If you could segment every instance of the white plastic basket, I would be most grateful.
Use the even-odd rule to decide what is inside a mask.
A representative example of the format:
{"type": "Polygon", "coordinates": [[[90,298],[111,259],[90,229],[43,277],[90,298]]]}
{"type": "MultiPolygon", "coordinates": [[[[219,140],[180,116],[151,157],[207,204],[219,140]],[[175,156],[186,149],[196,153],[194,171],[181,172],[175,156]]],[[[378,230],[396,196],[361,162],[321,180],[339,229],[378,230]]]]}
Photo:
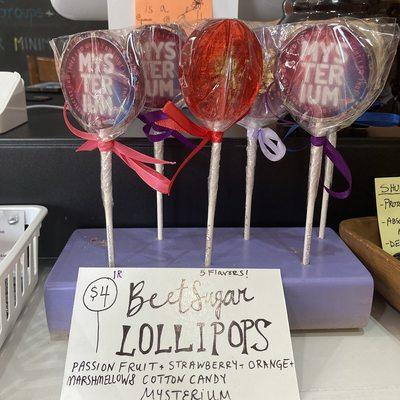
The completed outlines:
{"type": "Polygon", "coordinates": [[[47,213],[47,208],[40,206],[16,206],[0,206],[0,210],[17,210],[24,211],[25,215],[25,224],[27,227],[21,236],[0,264],[0,349],[11,330],[37,283],[38,279],[38,239],[40,235],[41,224],[47,213]]]}

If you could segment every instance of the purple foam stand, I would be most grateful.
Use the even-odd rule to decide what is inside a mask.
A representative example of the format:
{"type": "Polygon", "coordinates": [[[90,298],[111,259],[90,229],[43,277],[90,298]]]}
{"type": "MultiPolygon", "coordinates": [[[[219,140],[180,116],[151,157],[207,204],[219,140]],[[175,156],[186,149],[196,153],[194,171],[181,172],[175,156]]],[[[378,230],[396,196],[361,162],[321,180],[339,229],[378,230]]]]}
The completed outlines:
{"type": "MultiPolygon", "coordinates": [[[[216,228],[214,238],[213,268],[223,267],[230,268],[280,268],[282,276],[291,330],[362,328],[367,324],[371,309],[373,293],[373,279],[367,270],[333,231],[328,229],[324,240],[318,239],[315,230],[312,246],[311,266],[304,267],[301,262],[304,234],[304,228],[253,228],[251,240],[247,241],[243,240],[243,230],[238,228],[216,228]]],[[[107,265],[105,230],[99,229],[78,230],[73,233],[49,275],[45,287],[45,302],[47,318],[50,333],[54,336],[66,336],[69,332],[77,277],[79,267],[98,267],[107,265]]],[[[115,229],[116,263],[119,267],[150,267],[157,268],[180,267],[204,267],[205,229],[199,228],[171,228],[164,230],[164,241],[157,241],[156,229],[115,229]]]]}

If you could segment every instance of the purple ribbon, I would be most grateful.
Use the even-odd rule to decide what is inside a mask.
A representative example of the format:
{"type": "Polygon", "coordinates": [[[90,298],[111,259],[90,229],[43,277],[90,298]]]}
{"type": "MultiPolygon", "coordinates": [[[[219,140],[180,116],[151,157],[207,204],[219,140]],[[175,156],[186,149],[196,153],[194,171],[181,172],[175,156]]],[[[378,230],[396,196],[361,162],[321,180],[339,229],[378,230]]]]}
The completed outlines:
{"type": "Polygon", "coordinates": [[[347,164],[343,157],[333,145],[329,141],[326,137],[319,137],[311,136],[311,142],[313,146],[319,147],[323,146],[323,152],[331,161],[335,167],[347,181],[348,187],[345,191],[339,192],[334,191],[326,187],[325,186],[325,190],[333,197],[337,199],[345,199],[349,197],[351,193],[352,187],[352,175],[350,169],[347,164]]]}
{"type": "Polygon", "coordinates": [[[169,119],[168,115],[161,111],[154,111],[140,114],[138,118],[144,123],[143,131],[149,141],[153,143],[162,141],[170,137],[174,137],[186,146],[190,148],[194,148],[195,146],[191,141],[178,131],[158,125],[157,122],[161,120],[165,120],[169,119]]]}

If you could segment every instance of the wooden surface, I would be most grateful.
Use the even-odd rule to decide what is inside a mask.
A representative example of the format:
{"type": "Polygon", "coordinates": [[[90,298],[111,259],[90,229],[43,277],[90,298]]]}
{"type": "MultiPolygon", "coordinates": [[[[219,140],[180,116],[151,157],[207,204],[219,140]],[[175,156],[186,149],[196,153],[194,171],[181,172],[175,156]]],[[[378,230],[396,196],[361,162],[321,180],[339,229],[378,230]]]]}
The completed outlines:
{"type": "Polygon", "coordinates": [[[390,255],[381,248],[381,243],[378,224],[376,217],[367,217],[343,221],[340,225],[340,236],[370,271],[374,278],[375,286],[376,290],[391,304],[398,310],[400,310],[400,261],[390,255]]]}

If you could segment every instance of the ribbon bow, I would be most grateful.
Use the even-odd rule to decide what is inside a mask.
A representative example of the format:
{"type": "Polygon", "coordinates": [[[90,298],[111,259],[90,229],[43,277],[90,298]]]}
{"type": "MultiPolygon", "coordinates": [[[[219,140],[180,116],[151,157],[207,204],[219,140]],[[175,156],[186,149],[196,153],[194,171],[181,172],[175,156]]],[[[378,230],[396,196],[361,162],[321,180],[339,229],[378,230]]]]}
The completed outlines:
{"type": "Polygon", "coordinates": [[[102,152],[110,151],[117,155],[128,167],[135,171],[144,182],[154,189],[164,194],[169,193],[170,184],[170,180],[147,165],[145,164],[175,164],[172,162],[164,161],[145,155],[122,144],[114,140],[107,141],[103,141],[98,138],[96,134],[85,132],[74,127],[68,119],[67,111],[67,107],[65,104],[64,107],[63,114],[65,123],[71,133],[80,138],[87,141],[77,149],[77,152],[84,151],[91,151],[98,149],[102,152]]]}
{"type": "Polygon", "coordinates": [[[168,127],[168,116],[164,112],[160,111],[154,111],[152,112],[148,112],[144,114],[140,114],[138,118],[144,123],[143,131],[149,141],[153,143],[162,141],[170,137],[173,137],[178,140],[186,146],[191,148],[195,147],[193,143],[182,134],[176,130],[168,127]]]}
{"type": "Polygon", "coordinates": [[[170,189],[171,189],[177,177],[193,157],[204,148],[209,141],[213,143],[221,143],[223,138],[223,132],[212,131],[191,121],[184,113],[171,102],[168,102],[163,109],[163,113],[170,119],[157,121],[158,125],[164,126],[177,131],[184,132],[195,137],[203,139],[192,151],[186,158],[179,167],[172,178],[170,184],[170,189]]]}
{"type": "Polygon", "coordinates": [[[344,199],[348,198],[351,193],[352,187],[352,175],[350,169],[347,164],[343,157],[339,152],[329,141],[326,137],[319,137],[311,136],[311,141],[312,145],[319,147],[323,146],[323,153],[330,159],[333,164],[341,174],[346,180],[348,184],[348,188],[344,191],[340,192],[336,192],[326,187],[325,186],[325,190],[333,197],[337,199],[344,199]]]}
{"type": "Polygon", "coordinates": [[[266,158],[271,161],[276,162],[280,160],[285,156],[286,152],[286,147],[275,131],[269,128],[259,128],[257,129],[252,129],[248,130],[248,135],[249,139],[257,139],[259,143],[261,150],[266,158]]]}

